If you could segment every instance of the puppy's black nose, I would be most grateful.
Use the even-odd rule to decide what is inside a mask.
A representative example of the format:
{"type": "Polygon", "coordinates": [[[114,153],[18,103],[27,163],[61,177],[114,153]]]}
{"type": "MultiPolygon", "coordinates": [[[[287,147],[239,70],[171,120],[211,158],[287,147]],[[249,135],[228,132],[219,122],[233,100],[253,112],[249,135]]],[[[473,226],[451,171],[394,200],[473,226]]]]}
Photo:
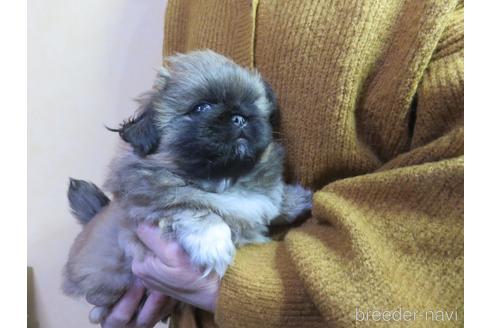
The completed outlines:
{"type": "Polygon", "coordinates": [[[233,115],[231,119],[232,123],[238,127],[241,128],[245,127],[247,124],[247,119],[240,115],[233,115]]]}

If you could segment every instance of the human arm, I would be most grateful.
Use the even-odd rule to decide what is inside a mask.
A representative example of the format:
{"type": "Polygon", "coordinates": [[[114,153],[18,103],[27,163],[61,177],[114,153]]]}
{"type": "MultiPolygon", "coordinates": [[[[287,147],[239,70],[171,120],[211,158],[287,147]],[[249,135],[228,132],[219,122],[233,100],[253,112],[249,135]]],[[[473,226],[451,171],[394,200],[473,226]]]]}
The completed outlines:
{"type": "MultiPolygon", "coordinates": [[[[463,300],[463,82],[462,9],[455,9],[455,1],[332,1],[329,6],[323,2],[267,1],[239,2],[170,0],[166,22],[165,53],[209,47],[228,55],[238,62],[255,66],[269,81],[278,93],[281,111],[282,141],[287,149],[287,167],[294,179],[299,178],[321,189],[314,195],[313,216],[305,225],[291,230],[282,241],[240,248],[222,281],[215,316],[216,323],[223,327],[354,326],[356,307],[372,310],[384,310],[402,306],[409,310],[425,310],[431,307],[461,311],[463,300]]],[[[421,320],[414,325],[427,326],[421,320]]],[[[372,321],[359,324],[373,326],[372,321]]],[[[450,323],[460,326],[461,320],[450,323]]]]}
{"type": "MultiPolygon", "coordinates": [[[[376,169],[357,176],[350,176],[327,184],[314,195],[313,218],[306,224],[289,232],[282,242],[239,249],[235,261],[223,279],[215,318],[220,327],[253,326],[265,323],[268,327],[331,325],[338,327],[355,326],[356,309],[374,311],[403,309],[413,311],[439,310],[458,313],[457,319],[449,321],[450,325],[462,326],[463,313],[463,76],[462,9],[446,13],[449,21],[434,49],[427,52],[430,57],[422,61],[412,85],[408,86],[408,99],[398,99],[385,109],[394,109],[392,113],[381,108],[390,99],[381,89],[389,85],[381,84],[361,95],[361,105],[375,93],[380,93],[368,114],[358,121],[375,123],[368,132],[379,138],[369,138],[368,146],[382,162],[376,169]],[[400,151],[391,153],[393,144],[386,141],[396,138],[394,133],[398,128],[407,129],[407,125],[413,129],[405,133],[400,151]],[[398,122],[398,106],[408,108],[408,113],[417,115],[414,123],[407,121],[403,114],[398,122]],[[413,114],[410,106],[411,99],[415,100],[413,114]]],[[[399,61],[391,56],[381,70],[381,74],[398,72],[398,65],[391,71],[392,60],[399,61]]],[[[421,319],[411,322],[416,326],[426,327],[429,323],[421,319]]],[[[357,322],[361,326],[374,326],[372,321],[357,322]]],[[[335,162],[337,145],[334,145],[332,158],[335,162]]],[[[387,76],[380,81],[387,81],[393,76],[387,76]]]]}

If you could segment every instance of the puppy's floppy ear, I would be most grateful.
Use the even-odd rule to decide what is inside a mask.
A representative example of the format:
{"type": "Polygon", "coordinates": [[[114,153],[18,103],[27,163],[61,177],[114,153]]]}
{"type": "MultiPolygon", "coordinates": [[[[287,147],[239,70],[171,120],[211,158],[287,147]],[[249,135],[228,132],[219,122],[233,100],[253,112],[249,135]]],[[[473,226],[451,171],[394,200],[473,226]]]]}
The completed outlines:
{"type": "Polygon", "coordinates": [[[170,76],[169,71],[162,66],[158,71],[156,78],[154,82],[153,90],[143,95],[138,101],[142,104],[138,115],[122,123],[119,129],[114,129],[108,128],[108,130],[119,133],[120,137],[126,142],[132,145],[135,152],[141,156],[152,154],[156,151],[159,145],[160,137],[160,133],[155,121],[156,111],[154,108],[154,100],[164,88],[170,76]]]}
{"type": "Polygon", "coordinates": [[[124,141],[132,145],[136,153],[142,156],[148,155],[156,151],[159,144],[160,135],[154,121],[155,112],[150,102],[137,117],[124,121],[119,129],[108,129],[117,132],[124,141]]]}
{"type": "Polygon", "coordinates": [[[270,115],[270,122],[274,131],[278,131],[280,122],[280,114],[278,108],[277,98],[275,93],[273,89],[269,83],[263,79],[262,80],[266,93],[266,97],[271,104],[272,108],[272,111],[270,115]]]}

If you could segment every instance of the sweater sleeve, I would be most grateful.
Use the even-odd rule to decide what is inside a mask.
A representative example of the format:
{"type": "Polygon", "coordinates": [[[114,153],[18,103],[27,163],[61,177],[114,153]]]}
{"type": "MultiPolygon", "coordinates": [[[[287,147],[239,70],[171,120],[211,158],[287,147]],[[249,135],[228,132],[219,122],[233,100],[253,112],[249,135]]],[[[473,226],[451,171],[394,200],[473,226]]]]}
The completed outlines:
{"type": "Polygon", "coordinates": [[[340,327],[362,326],[373,327],[376,321],[391,324],[407,321],[418,327],[428,327],[441,320],[447,326],[463,326],[463,151],[463,9],[460,5],[451,16],[448,24],[423,75],[415,97],[411,131],[412,136],[408,151],[389,160],[372,173],[343,179],[331,183],[315,193],[311,219],[301,226],[290,230],[283,241],[246,247],[239,250],[234,263],[223,279],[215,317],[216,323],[222,327],[303,327],[329,326],[340,327]]]}

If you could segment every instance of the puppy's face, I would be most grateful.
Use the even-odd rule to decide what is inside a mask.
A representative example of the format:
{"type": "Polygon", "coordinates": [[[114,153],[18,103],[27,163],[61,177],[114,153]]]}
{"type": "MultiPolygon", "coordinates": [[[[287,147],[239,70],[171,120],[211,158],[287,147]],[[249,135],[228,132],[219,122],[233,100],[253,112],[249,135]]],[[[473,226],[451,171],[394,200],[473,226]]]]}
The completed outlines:
{"type": "Polygon", "coordinates": [[[203,179],[241,176],[249,171],[272,140],[272,118],[276,109],[274,96],[270,88],[261,78],[258,73],[247,70],[235,64],[228,59],[211,51],[199,51],[183,55],[173,56],[168,59],[168,68],[160,71],[156,87],[142,113],[133,121],[123,126],[120,132],[124,140],[131,143],[142,156],[150,155],[155,152],[170,152],[176,165],[183,174],[193,178],[203,179]]]}

